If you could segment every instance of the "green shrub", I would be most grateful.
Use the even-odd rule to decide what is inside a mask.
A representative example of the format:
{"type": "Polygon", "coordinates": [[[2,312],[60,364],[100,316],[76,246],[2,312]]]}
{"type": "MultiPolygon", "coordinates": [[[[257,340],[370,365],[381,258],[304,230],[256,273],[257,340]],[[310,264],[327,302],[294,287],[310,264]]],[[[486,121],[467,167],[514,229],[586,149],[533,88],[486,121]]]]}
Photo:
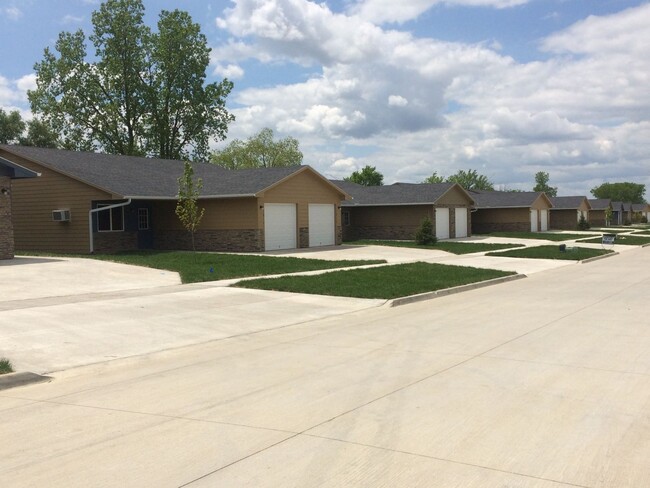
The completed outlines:
{"type": "Polygon", "coordinates": [[[14,371],[10,360],[6,358],[0,358],[0,374],[4,374],[13,372],[14,371]]]}
{"type": "Polygon", "coordinates": [[[584,231],[590,229],[590,225],[583,215],[581,215],[577,225],[577,229],[580,230],[584,231]]]}
{"type": "Polygon", "coordinates": [[[415,240],[418,245],[433,245],[437,242],[437,238],[434,234],[432,221],[429,217],[425,217],[422,221],[415,235],[415,240]]]}

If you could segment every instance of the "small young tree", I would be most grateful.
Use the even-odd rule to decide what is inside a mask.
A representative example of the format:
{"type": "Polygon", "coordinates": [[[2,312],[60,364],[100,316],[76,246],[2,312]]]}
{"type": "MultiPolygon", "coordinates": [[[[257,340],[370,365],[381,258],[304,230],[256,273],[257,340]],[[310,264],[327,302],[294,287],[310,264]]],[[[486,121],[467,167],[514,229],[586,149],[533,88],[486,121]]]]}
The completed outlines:
{"type": "Polygon", "coordinates": [[[580,230],[584,231],[590,229],[590,225],[583,214],[581,214],[577,225],[577,229],[580,230]]]}
{"type": "Polygon", "coordinates": [[[191,236],[192,250],[195,251],[195,242],[194,235],[204,214],[205,208],[199,208],[197,202],[203,185],[201,177],[194,181],[194,171],[192,166],[187,160],[184,164],[184,171],[182,176],[178,178],[179,189],[178,196],[178,200],[175,212],[182,224],[191,236]]]}
{"type": "Polygon", "coordinates": [[[432,220],[427,216],[422,221],[415,235],[415,240],[418,245],[433,245],[438,241],[434,234],[432,220]]]}

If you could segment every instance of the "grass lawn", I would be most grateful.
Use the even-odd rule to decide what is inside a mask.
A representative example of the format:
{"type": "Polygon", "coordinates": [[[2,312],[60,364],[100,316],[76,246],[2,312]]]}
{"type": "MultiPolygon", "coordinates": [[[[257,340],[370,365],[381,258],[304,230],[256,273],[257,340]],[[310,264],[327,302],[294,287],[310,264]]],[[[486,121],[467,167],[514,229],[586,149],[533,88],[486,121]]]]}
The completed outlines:
{"type": "Polygon", "coordinates": [[[420,245],[413,241],[374,240],[358,240],[343,243],[353,245],[374,245],[426,249],[443,251],[455,254],[463,254],[519,247],[517,244],[495,244],[468,242],[454,242],[440,241],[433,245],[420,245]]]}
{"type": "MultiPolygon", "coordinates": [[[[58,256],[77,257],[110,261],[178,272],[183,283],[191,283],[211,281],[234,278],[298,272],[385,263],[385,260],[351,260],[329,261],[324,260],[237,254],[229,254],[175,251],[135,251],[116,254],[75,255],[58,254],[58,256]]],[[[24,253],[28,255],[46,255],[42,253],[24,253]]],[[[46,254],[51,256],[56,254],[46,254]]]]}
{"type": "MultiPolygon", "coordinates": [[[[614,243],[617,245],[642,245],[650,243],[650,235],[646,236],[636,234],[638,235],[617,235],[614,243]]],[[[590,243],[602,243],[602,238],[596,238],[583,241],[581,242],[590,243]]]]}
{"type": "Polygon", "coordinates": [[[357,270],[336,271],[312,276],[296,276],[242,281],[234,286],[240,287],[313,294],[365,298],[389,299],[407,296],[495,278],[515,274],[510,272],[417,262],[413,263],[357,270]]]}
{"type": "Polygon", "coordinates": [[[599,234],[562,234],[538,232],[495,232],[487,234],[480,234],[485,236],[496,237],[514,238],[525,239],[537,239],[555,241],[562,241],[593,237],[597,236],[599,234]]]}
{"type": "Polygon", "coordinates": [[[490,256],[516,257],[521,258],[545,259],[572,260],[578,261],[589,258],[608,254],[614,252],[610,250],[582,248],[577,247],[569,248],[564,252],[559,251],[559,246],[551,245],[547,246],[539,246],[500,252],[490,253],[486,254],[490,256]]]}
{"type": "Polygon", "coordinates": [[[646,230],[642,231],[637,231],[633,234],[635,235],[648,236],[650,236],[650,232],[649,230],[646,230]]]}
{"type": "Polygon", "coordinates": [[[14,371],[11,363],[9,359],[4,358],[0,358],[0,374],[5,374],[10,373],[14,371]]]}

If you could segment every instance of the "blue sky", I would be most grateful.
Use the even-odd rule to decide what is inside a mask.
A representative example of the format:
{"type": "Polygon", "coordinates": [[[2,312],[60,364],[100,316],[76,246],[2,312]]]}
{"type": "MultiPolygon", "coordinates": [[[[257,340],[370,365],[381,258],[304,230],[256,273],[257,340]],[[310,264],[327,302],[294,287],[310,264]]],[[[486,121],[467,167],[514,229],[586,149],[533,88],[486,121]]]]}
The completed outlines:
{"type": "MultiPolygon", "coordinates": [[[[228,76],[236,85],[227,103],[238,119],[230,128],[229,138],[245,138],[268,126],[279,136],[292,135],[300,141],[306,162],[328,177],[340,178],[369,163],[385,174],[385,182],[404,181],[418,182],[433,172],[446,176],[460,169],[477,169],[501,188],[531,189],[535,172],[547,170],[562,194],[589,194],[589,189],[605,181],[635,181],[650,186],[650,88],[650,5],[648,1],[618,0],[335,0],[240,0],[230,1],[145,1],[148,20],[153,26],[161,9],[187,9],[214,47],[209,81],[228,76]]],[[[26,92],[34,83],[33,67],[47,45],[52,47],[60,31],[82,29],[89,33],[91,13],[100,3],[93,0],[0,0],[0,107],[19,110],[30,118],[26,92]]],[[[229,140],[213,143],[218,148],[229,140]]]]}

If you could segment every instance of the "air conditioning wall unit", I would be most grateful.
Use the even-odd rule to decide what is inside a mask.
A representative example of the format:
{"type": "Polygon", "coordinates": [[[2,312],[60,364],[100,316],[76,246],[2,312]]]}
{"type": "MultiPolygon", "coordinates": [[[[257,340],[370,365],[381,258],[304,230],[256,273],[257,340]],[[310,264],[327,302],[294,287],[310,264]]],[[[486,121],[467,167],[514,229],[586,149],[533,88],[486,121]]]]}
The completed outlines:
{"type": "Polygon", "coordinates": [[[52,211],[52,220],[56,222],[66,222],[71,220],[71,214],[69,209],[58,209],[52,211]]]}

